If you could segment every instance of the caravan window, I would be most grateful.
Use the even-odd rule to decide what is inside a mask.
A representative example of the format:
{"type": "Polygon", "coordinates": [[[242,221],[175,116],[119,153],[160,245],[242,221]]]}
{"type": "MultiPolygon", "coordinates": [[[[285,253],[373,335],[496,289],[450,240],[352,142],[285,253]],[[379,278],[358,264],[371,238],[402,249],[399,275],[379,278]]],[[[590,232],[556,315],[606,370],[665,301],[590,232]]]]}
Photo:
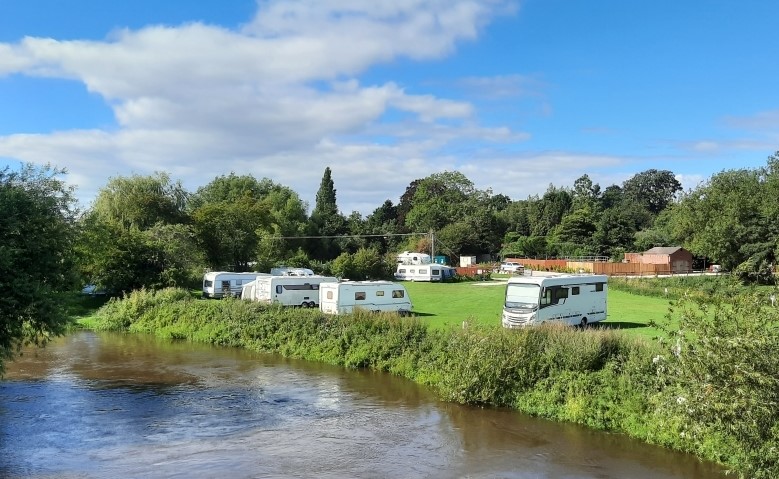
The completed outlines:
{"type": "Polygon", "coordinates": [[[574,295],[579,295],[580,291],[580,287],[576,286],[575,286],[571,288],[571,294],[574,295]]]}
{"type": "Polygon", "coordinates": [[[415,274],[416,272],[416,270],[414,269],[410,269],[409,272],[411,274],[415,274]]]}
{"type": "Polygon", "coordinates": [[[427,269],[423,268],[420,268],[419,270],[419,274],[427,274],[427,269]]]}
{"type": "Polygon", "coordinates": [[[400,269],[399,268],[398,273],[403,274],[407,273],[406,272],[406,270],[404,269],[400,269]]]}
{"type": "Polygon", "coordinates": [[[440,275],[440,270],[436,269],[432,269],[431,272],[431,273],[433,276],[437,276],[440,275]]]}
{"type": "Polygon", "coordinates": [[[333,291],[327,291],[326,293],[326,297],[328,300],[332,300],[333,298],[333,291]]]}
{"type": "Polygon", "coordinates": [[[376,296],[380,297],[384,296],[384,291],[382,290],[377,290],[376,292],[376,296]]]}
{"type": "Polygon", "coordinates": [[[355,292],[355,300],[365,300],[366,298],[366,293],[364,292],[355,292]]]}
{"type": "Polygon", "coordinates": [[[209,280],[205,280],[204,282],[204,286],[208,288],[212,287],[213,285],[213,281],[209,280]]]}
{"type": "Polygon", "coordinates": [[[393,290],[392,293],[392,297],[395,298],[404,298],[405,294],[405,291],[403,290],[393,290]]]}
{"type": "Polygon", "coordinates": [[[278,294],[282,294],[283,291],[282,286],[283,285],[276,285],[276,293],[278,294]]]}
{"type": "Polygon", "coordinates": [[[319,286],[318,284],[314,284],[307,283],[303,284],[297,284],[285,285],[282,287],[286,290],[316,290],[320,287],[319,286]]]}
{"type": "Polygon", "coordinates": [[[602,292],[604,289],[604,283],[596,283],[595,286],[595,291],[598,292],[602,292]]]}

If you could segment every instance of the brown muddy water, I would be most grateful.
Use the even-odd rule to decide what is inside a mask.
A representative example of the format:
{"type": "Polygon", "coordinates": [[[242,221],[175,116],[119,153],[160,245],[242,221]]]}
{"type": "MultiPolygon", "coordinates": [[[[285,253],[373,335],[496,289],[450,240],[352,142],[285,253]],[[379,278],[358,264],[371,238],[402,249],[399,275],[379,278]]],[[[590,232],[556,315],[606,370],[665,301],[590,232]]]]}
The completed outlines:
{"type": "Polygon", "coordinates": [[[28,350],[19,360],[8,364],[7,373],[0,383],[0,478],[217,478],[599,478],[724,478],[719,468],[688,456],[637,442],[624,437],[533,418],[511,411],[465,407],[441,402],[417,384],[386,374],[350,370],[234,349],[178,342],[170,343],[143,336],[80,332],[55,341],[43,350],[28,350]]]}

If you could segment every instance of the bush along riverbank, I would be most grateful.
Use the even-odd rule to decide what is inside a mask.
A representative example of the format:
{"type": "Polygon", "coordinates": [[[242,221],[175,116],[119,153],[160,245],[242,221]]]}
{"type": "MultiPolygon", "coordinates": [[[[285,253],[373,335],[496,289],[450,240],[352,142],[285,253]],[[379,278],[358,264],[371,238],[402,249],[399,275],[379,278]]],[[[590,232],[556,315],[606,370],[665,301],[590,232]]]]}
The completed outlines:
{"type": "Polygon", "coordinates": [[[432,388],[443,399],[465,404],[507,407],[554,420],[569,421],[604,430],[617,432],[725,464],[742,477],[759,478],[779,477],[779,427],[776,404],[779,399],[779,362],[775,361],[779,345],[777,310],[757,301],[755,296],[743,295],[725,302],[696,303],[685,296],[673,304],[667,323],[680,326],[665,330],[666,340],[653,343],[627,337],[616,331],[546,327],[512,330],[499,328],[429,329],[413,318],[401,318],[391,314],[366,314],[327,316],[314,309],[281,309],[239,300],[208,301],[192,298],[188,291],[171,289],[154,292],[142,290],[106,304],[97,313],[94,328],[154,334],[161,337],[232,346],[356,368],[371,368],[403,376],[432,388]]]}

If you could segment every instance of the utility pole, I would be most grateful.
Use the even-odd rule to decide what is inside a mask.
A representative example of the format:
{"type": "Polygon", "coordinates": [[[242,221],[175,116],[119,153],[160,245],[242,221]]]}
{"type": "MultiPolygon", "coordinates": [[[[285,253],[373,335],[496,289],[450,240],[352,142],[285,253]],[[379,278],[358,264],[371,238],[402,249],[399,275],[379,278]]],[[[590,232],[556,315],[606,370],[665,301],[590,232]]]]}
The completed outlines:
{"type": "Polygon", "coordinates": [[[435,234],[433,230],[430,231],[431,241],[431,262],[434,263],[435,261],[435,234]]]}

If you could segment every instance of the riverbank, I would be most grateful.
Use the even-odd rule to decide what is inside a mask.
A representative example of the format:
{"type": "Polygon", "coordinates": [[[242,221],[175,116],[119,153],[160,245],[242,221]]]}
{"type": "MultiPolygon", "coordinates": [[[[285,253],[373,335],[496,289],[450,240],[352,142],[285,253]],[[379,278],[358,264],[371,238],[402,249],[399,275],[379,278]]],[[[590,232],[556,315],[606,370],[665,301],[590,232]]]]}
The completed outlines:
{"type": "MultiPolygon", "coordinates": [[[[771,408],[770,384],[745,380],[731,388],[719,382],[730,380],[725,372],[735,366],[753,378],[770,379],[775,370],[765,361],[754,361],[752,349],[738,361],[726,346],[736,333],[744,346],[765,331],[756,326],[748,336],[726,327],[719,330],[723,344],[702,344],[685,335],[664,347],[614,331],[548,327],[508,331],[498,327],[430,329],[413,318],[368,314],[328,317],[315,310],[271,308],[240,300],[206,301],[195,299],[184,290],[166,290],[158,292],[138,291],[121,300],[110,302],[97,313],[94,328],[149,333],[162,337],[239,347],[356,368],[370,368],[403,376],[431,388],[444,400],[467,404],[506,407],[558,421],[568,421],[620,433],[728,465],[747,477],[777,477],[776,407],[771,408]],[[708,354],[715,345],[717,354],[708,354]]],[[[679,325],[700,338],[708,317],[700,319],[691,305],[679,304],[679,325]]],[[[764,314],[748,308],[749,300],[730,308],[732,315],[764,314]]],[[[765,345],[779,344],[775,335],[763,336],[765,345]]]]}

